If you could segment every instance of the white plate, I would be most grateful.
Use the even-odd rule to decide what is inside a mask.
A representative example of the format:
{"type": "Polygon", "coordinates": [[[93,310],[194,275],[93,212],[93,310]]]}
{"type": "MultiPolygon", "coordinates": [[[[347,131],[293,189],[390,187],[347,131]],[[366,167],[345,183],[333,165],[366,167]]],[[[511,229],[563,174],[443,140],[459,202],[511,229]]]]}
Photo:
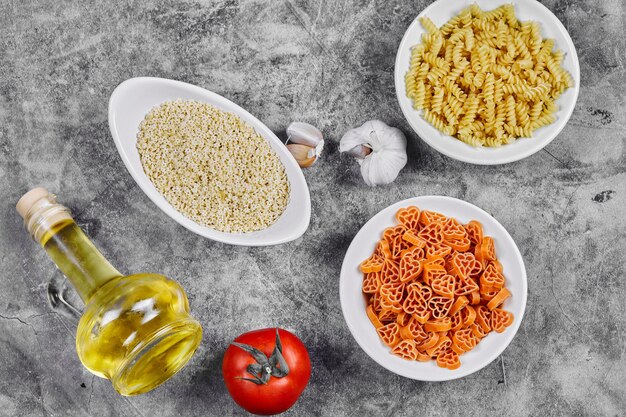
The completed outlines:
{"type": "Polygon", "coordinates": [[[309,191],[300,167],[284,145],[268,127],[241,107],[220,95],[196,86],[182,82],[159,78],[141,77],[127,80],[119,85],[111,95],[109,103],[109,126],[118,151],[129,172],[146,195],[165,213],[180,224],[195,233],[213,240],[235,245],[254,246],[263,246],[283,243],[299,238],[309,226],[311,208],[309,191]],[[250,125],[267,140],[280,159],[285,168],[290,185],[290,193],[288,205],[278,220],[267,229],[249,233],[230,233],[222,232],[198,224],[177,211],[157,190],[143,171],[136,145],[136,137],[140,123],[150,109],[166,101],[178,99],[196,100],[210,104],[224,111],[234,113],[250,125]]]}
{"type": "Polygon", "coordinates": [[[418,136],[436,150],[452,158],[469,163],[485,165],[503,164],[519,160],[531,155],[548,145],[562,130],[573,112],[579,91],[580,73],[578,58],[574,45],[566,29],[553,13],[536,0],[516,0],[512,1],[490,0],[460,0],[456,1],[438,0],[423,10],[408,28],[400,44],[395,60],[395,87],[400,106],[405,117],[418,136]],[[475,1],[484,10],[491,10],[503,4],[513,2],[516,15],[520,21],[531,20],[537,21],[541,24],[542,37],[555,39],[555,47],[565,52],[563,67],[572,75],[574,86],[566,91],[557,101],[559,108],[556,113],[557,121],[534,131],[533,137],[519,139],[512,143],[498,148],[475,148],[450,136],[445,135],[425,121],[417,110],[413,109],[411,100],[406,96],[404,77],[409,68],[411,46],[421,43],[421,35],[425,32],[418,19],[424,16],[429,17],[439,27],[475,1]]]}
{"type": "Polygon", "coordinates": [[[498,357],[511,342],[519,327],[523,317],[527,298],[527,277],[522,257],[512,238],[500,223],[483,210],[467,202],[450,197],[438,196],[421,196],[398,202],[384,209],[369,220],[356,235],[346,253],[342,267],[340,279],[340,299],[344,317],[353,336],[364,351],[380,365],[399,375],[413,379],[425,381],[440,381],[456,379],[468,375],[481,369],[498,357]],[[506,284],[512,295],[505,302],[502,308],[514,314],[514,323],[502,333],[492,332],[486,337],[471,351],[461,355],[461,366],[454,371],[438,367],[434,361],[426,362],[408,361],[390,353],[390,348],[381,341],[375,329],[366,314],[366,300],[361,288],[364,275],[359,271],[359,264],[371,255],[385,228],[396,225],[395,214],[398,209],[413,205],[421,209],[436,211],[465,223],[475,219],[482,223],[485,235],[493,236],[498,259],[503,266],[506,284]]]}

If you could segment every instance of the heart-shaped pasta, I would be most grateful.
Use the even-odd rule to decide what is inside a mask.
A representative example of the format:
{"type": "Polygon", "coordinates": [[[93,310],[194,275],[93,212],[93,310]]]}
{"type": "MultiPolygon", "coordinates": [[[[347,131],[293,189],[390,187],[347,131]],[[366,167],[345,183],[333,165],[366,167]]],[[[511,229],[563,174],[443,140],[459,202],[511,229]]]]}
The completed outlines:
{"type": "Polygon", "coordinates": [[[455,285],[456,281],[453,275],[446,274],[445,275],[439,276],[431,280],[431,287],[434,292],[439,295],[450,299],[454,298],[455,285]]]}
{"type": "Polygon", "coordinates": [[[404,339],[393,348],[391,352],[396,355],[404,359],[411,360],[416,360],[418,352],[417,350],[415,341],[408,339],[404,339]]]}
{"type": "Polygon", "coordinates": [[[420,210],[414,206],[410,206],[405,208],[400,209],[396,214],[396,220],[408,229],[416,233],[419,231],[420,227],[419,221],[420,215],[420,210]]]}
{"type": "Polygon", "coordinates": [[[472,349],[492,331],[503,332],[513,321],[513,316],[501,308],[511,294],[506,287],[503,265],[497,260],[493,238],[484,235],[481,223],[473,221],[463,225],[455,219],[412,206],[397,211],[396,219],[400,224],[384,230],[373,254],[359,265],[364,274],[362,289],[367,298],[366,313],[383,342],[392,348],[390,352],[406,360],[428,361],[435,360],[438,365],[451,369],[460,366],[459,356],[472,349]]]}
{"type": "Polygon", "coordinates": [[[397,344],[401,341],[400,333],[398,323],[393,322],[377,329],[378,334],[384,343],[391,347],[395,346],[397,344]]]}

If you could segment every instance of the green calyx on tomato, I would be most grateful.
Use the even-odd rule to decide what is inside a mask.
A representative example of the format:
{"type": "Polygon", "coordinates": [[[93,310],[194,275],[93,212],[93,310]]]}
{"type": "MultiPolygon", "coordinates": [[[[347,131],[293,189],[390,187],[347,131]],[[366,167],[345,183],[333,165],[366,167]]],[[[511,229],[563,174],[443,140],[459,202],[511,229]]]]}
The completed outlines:
{"type": "Polygon", "coordinates": [[[252,376],[251,378],[241,377],[238,378],[259,385],[263,385],[267,384],[271,377],[282,378],[289,374],[289,368],[282,354],[282,346],[277,328],[276,330],[276,339],[275,346],[269,358],[262,352],[254,347],[246,344],[236,342],[232,342],[232,344],[247,352],[254,358],[257,363],[248,365],[247,372],[252,376]]]}

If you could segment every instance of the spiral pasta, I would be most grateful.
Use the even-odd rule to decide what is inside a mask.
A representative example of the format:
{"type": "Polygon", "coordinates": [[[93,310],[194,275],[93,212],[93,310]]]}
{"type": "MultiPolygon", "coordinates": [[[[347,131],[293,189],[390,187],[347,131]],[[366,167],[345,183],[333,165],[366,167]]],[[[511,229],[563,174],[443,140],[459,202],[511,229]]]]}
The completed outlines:
{"type": "Polygon", "coordinates": [[[556,100],[564,91],[573,86],[573,78],[562,66],[564,54],[561,50],[553,51],[555,40],[542,38],[539,23],[530,21],[521,22],[516,19],[513,5],[507,4],[490,11],[484,11],[475,3],[438,28],[428,16],[419,19],[426,31],[421,43],[412,48],[409,70],[405,78],[407,96],[413,100],[414,109],[423,110],[424,119],[445,134],[454,135],[460,140],[473,146],[497,147],[521,137],[532,137],[533,130],[555,122],[556,100]]]}

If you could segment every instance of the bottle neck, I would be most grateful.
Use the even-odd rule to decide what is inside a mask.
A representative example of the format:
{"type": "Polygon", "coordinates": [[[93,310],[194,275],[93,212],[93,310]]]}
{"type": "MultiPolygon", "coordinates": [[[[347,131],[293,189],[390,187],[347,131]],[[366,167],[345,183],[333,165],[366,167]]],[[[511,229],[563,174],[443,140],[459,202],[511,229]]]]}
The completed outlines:
{"type": "Polygon", "coordinates": [[[47,197],[40,199],[29,211],[25,217],[25,225],[34,239],[39,242],[60,270],[73,285],[83,301],[87,302],[96,291],[108,281],[121,275],[105,258],[75,222],[67,208],[57,203],[54,194],[47,197]]]}

